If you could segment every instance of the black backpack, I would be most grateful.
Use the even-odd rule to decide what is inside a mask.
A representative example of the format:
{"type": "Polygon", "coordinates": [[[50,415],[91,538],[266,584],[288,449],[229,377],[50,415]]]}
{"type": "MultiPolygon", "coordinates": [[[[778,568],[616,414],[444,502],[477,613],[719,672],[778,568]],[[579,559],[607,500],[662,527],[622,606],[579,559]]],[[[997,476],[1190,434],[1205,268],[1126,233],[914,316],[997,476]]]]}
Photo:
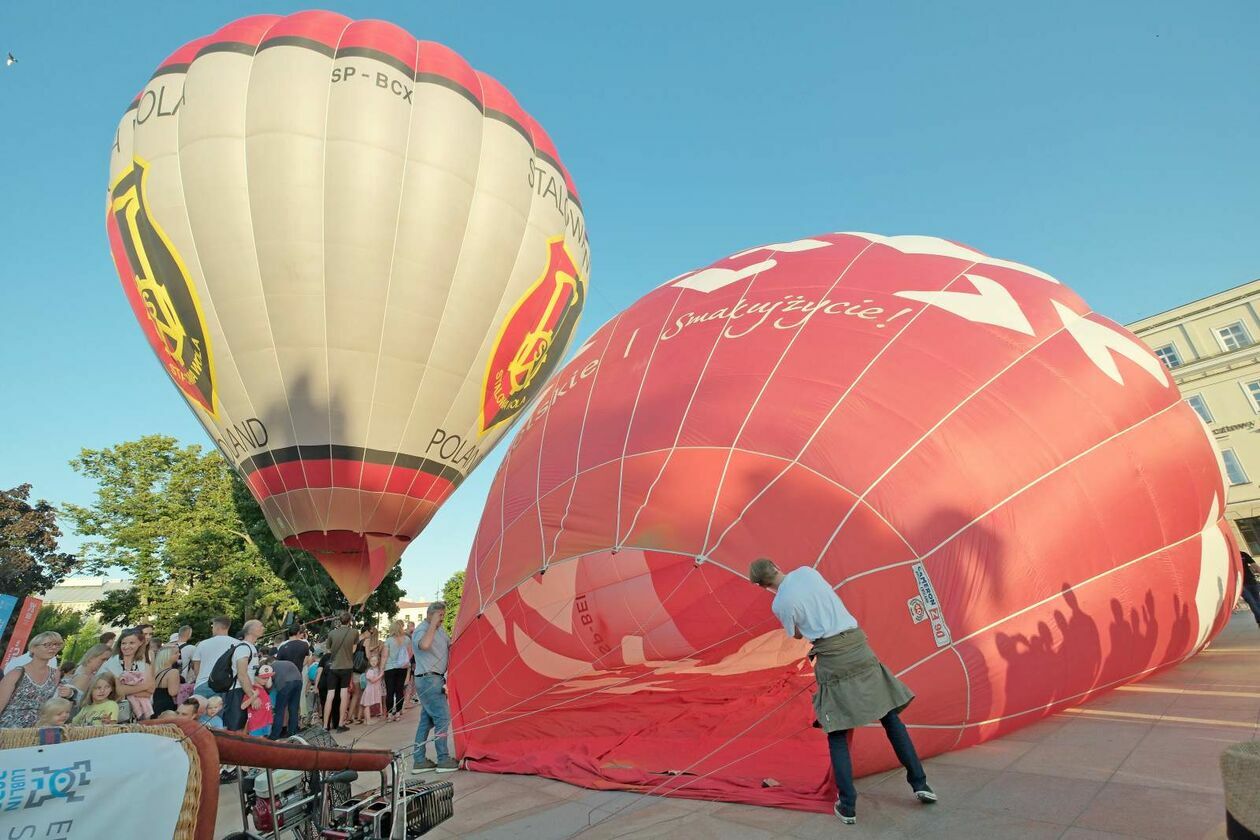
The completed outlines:
{"type": "Polygon", "coordinates": [[[226,692],[235,687],[237,680],[233,665],[233,655],[235,650],[242,645],[248,646],[246,642],[236,642],[215,661],[208,679],[208,684],[211,690],[218,693],[226,692]]]}
{"type": "Polygon", "coordinates": [[[364,647],[360,644],[356,648],[353,655],[352,666],[353,673],[362,674],[368,670],[368,658],[364,647]]]}

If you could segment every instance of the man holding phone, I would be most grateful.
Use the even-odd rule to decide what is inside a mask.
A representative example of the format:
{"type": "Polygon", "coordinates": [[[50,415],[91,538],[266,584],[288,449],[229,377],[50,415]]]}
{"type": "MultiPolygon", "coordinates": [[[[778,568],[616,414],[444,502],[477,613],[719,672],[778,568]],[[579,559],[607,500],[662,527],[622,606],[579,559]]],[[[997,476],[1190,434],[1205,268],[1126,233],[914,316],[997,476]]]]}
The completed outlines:
{"type": "Polygon", "coordinates": [[[425,772],[433,770],[440,773],[458,770],[458,762],[449,755],[448,739],[450,712],[445,690],[445,679],[449,658],[450,638],[443,626],[445,615],[445,603],[438,601],[428,605],[425,621],[416,627],[412,640],[414,648],[415,687],[421,706],[420,720],[415,738],[416,749],[413,758],[413,772],[425,772]],[[429,760],[426,755],[426,743],[432,729],[437,762],[429,760]]]}

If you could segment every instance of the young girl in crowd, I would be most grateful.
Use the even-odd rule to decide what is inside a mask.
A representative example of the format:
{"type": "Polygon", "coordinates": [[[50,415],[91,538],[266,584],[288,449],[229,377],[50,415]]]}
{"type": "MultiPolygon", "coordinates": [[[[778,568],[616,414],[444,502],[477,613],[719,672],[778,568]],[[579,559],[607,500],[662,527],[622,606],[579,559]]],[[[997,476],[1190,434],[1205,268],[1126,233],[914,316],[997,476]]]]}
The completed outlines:
{"type": "Polygon", "coordinates": [[[243,701],[242,709],[248,709],[246,729],[249,735],[265,737],[270,735],[274,718],[270,694],[272,677],[274,672],[270,665],[263,665],[258,670],[255,680],[257,691],[253,702],[243,701]]]}
{"type": "MultiPolygon", "coordinates": [[[[382,704],[382,684],[383,672],[380,666],[380,652],[379,648],[368,653],[369,667],[365,674],[365,687],[362,695],[361,704],[362,713],[367,724],[371,723],[373,711],[382,704]]],[[[382,713],[377,711],[378,716],[382,713]]]]}
{"type": "Polygon", "coordinates": [[[221,715],[223,704],[223,698],[217,694],[207,699],[204,714],[200,717],[200,722],[208,728],[215,728],[219,729],[223,728],[223,723],[221,715]]]}
{"type": "Polygon", "coordinates": [[[117,723],[119,711],[117,700],[117,688],[115,677],[109,673],[99,673],[91,684],[87,702],[73,718],[73,724],[87,726],[117,723]]]}
{"type": "Polygon", "coordinates": [[[36,727],[54,727],[63,726],[69,722],[73,706],[71,701],[62,697],[52,697],[41,704],[39,717],[36,727]]]}

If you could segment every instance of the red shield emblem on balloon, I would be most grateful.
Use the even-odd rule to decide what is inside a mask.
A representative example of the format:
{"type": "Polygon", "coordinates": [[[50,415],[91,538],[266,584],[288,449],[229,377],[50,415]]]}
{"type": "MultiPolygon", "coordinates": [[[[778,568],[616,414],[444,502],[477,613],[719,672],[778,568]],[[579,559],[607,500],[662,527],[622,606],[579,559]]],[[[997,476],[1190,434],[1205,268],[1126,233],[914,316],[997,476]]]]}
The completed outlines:
{"type": "Polygon", "coordinates": [[[480,428],[483,433],[515,417],[546,380],[559,361],[561,354],[576,326],[584,302],[585,283],[561,236],[548,240],[547,262],[543,272],[511,309],[496,338],[489,360],[483,384],[480,428]]]}

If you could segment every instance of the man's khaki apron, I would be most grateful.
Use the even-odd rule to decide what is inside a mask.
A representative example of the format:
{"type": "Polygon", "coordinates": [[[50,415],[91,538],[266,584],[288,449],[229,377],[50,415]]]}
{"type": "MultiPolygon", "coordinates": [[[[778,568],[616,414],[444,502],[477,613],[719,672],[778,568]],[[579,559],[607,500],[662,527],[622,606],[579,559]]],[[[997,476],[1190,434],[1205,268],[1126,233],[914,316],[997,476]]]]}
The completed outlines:
{"type": "Polygon", "coordinates": [[[914,698],[914,694],[881,663],[869,646],[863,629],[857,628],[815,641],[808,657],[813,660],[818,689],[813,701],[818,723],[827,733],[853,729],[882,718],[890,711],[904,709],[914,698]]]}

